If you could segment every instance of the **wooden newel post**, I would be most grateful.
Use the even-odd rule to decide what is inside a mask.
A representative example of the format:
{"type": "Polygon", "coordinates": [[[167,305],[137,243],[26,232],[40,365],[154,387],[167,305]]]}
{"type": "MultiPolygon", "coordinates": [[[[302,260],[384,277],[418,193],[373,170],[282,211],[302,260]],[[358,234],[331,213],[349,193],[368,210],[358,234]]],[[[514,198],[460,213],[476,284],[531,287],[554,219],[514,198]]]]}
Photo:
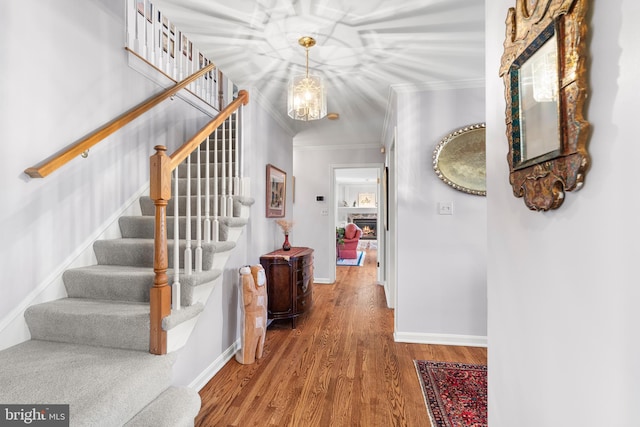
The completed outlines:
{"type": "Polygon", "coordinates": [[[167,271],[168,265],[168,255],[166,221],[166,208],[171,195],[171,171],[169,167],[170,158],[165,154],[166,147],[159,145],[154,147],[156,152],[150,159],[150,197],[154,202],[155,206],[154,257],[154,270],[155,276],[153,286],[150,291],[150,354],[167,354],[167,334],[162,328],[162,319],[171,313],[171,291],[168,281],[167,271]]]}

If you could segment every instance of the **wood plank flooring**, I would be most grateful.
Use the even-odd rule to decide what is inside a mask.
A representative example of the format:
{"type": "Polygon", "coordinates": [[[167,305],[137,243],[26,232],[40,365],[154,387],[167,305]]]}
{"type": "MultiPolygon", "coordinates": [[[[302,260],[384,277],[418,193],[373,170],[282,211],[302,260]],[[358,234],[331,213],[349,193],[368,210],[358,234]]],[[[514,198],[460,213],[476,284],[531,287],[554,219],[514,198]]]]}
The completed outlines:
{"type": "Polygon", "coordinates": [[[268,329],[263,358],[251,365],[242,365],[233,360],[227,363],[201,391],[202,407],[195,426],[291,426],[296,427],[329,426],[333,427],[352,426],[374,427],[383,426],[431,426],[414,365],[413,359],[475,363],[487,363],[487,348],[396,343],[393,339],[393,310],[387,308],[383,288],[376,284],[376,250],[368,249],[363,267],[338,267],[336,283],[331,285],[316,284],[314,288],[314,305],[312,310],[299,318],[293,331],[289,321],[274,322],[268,329]]]}

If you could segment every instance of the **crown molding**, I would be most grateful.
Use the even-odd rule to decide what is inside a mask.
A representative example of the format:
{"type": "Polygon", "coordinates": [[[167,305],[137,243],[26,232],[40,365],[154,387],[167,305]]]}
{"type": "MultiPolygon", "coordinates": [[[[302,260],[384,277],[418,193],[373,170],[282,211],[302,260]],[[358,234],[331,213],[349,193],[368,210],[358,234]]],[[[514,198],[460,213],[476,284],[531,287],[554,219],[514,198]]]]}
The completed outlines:
{"type": "Polygon", "coordinates": [[[391,122],[392,112],[395,107],[394,102],[395,95],[399,94],[414,93],[429,91],[444,90],[483,88],[486,84],[485,79],[465,79],[467,80],[447,81],[436,81],[416,83],[398,84],[394,84],[389,87],[385,118],[383,124],[381,139],[383,145],[386,145],[386,139],[391,122]]]}
{"type": "Polygon", "coordinates": [[[318,151],[341,150],[355,150],[370,149],[374,149],[379,151],[381,147],[380,143],[365,143],[351,144],[348,143],[344,144],[320,145],[294,145],[292,149],[300,151],[318,151]]]}
{"type": "Polygon", "coordinates": [[[467,80],[447,81],[435,81],[418,83],[396,84],[391,85],[391,90],[397,93],[408,93],[429,91],[438,90],[458,89],[479,88],[485,87],[485,79],[465,79],[467,80]]]}
{"type": "Polygon", "coordinates": [[[274,108],[273,104],[256,88],[254,86],[251,90],[251,98],[255,99],[256,103],[260,105],[292,138],[297,132],[293,126],[289,123],[288,116],[283,116],[283,114],[274,108]]]}

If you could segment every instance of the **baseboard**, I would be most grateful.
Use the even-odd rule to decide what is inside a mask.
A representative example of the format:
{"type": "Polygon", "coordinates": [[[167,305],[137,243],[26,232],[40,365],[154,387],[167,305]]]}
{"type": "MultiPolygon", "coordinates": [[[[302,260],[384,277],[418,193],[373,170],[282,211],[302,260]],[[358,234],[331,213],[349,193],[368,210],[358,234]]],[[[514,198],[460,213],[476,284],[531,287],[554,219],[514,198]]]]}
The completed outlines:
{"type": "Polygon", "coordinates": [[[398,342],[424,344],[450,345],[457,346],[487,347],[487,336],[458,335],[450,334],[443,334],[409,333],[396,332],[394,335],[394,341],[398,342]]]}
{"type": "Polygon", "coordinates": [[[66,292],[62,279],[63,273],[69,269],[89,265],[96,263],[95,255],[93,251],[93,244],[96,240],[121,237],[118,222],[119,217],[125,215],[140,215],[140,208],[138,199],[149,190],[148,182],[143,187],[124,203],[120,209],[112,215],[72,253],[38,286],[29,293],[21,303],[17,306],[0,321],[0,351],[30,339],[30,333],[24,318],[24,312],[29,306],[66,297],[66,292]]]}
{"type": "Polygon", "coordinates": [[[315,278],[314,276],[313,282],[314,280],[314,284],[332,284],[336,281],[330,281],[329,279],[325,278],[315,278]]]}
{"type": "Polygon", "coordinates": [[[241,340],[240,338],[228,348],[192,382],[189,385],[190,388],[200,391],[222,368],[229,361],[234,357],[236,353],[241,347],[241,340]]]}

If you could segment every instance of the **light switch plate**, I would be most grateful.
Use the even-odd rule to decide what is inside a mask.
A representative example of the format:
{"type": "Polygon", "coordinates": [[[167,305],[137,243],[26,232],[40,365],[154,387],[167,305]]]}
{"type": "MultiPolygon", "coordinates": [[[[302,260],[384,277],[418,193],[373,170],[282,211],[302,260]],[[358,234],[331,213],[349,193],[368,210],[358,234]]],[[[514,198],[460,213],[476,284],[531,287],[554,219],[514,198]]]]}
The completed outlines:
{"type": "Polygon", "coordinates": [[[453,213],[453,202],[449,201],[445,202],[438,202],[438,214],[441,215],[452,215],[453,213]]]}

